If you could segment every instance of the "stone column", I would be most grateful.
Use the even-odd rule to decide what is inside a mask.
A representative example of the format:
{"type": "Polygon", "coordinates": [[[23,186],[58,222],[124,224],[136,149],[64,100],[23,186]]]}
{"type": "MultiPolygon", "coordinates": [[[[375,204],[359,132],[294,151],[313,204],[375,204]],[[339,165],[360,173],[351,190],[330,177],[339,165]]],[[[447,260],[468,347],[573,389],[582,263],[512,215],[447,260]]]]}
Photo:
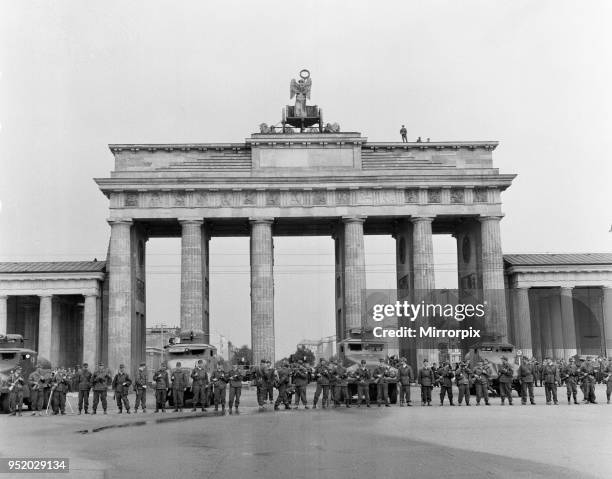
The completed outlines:
{"type": "MultiPolygon", "coordinates": [[[[429,294],[435,287],[432,228],[433,217],[413,217],[411,221],[413,225],[413,259],[414,281],[414,302],[429,301],[429,294]]],[[[435,339],[420,339],[416,341],[418,346],[416,354],[417,368],[421,367],[424,359],[428,359],[430,364],[439,361],[438,352],[435,339]]],[[[419,318],[414,324],[417,328],[421,326],[428,327],[428,322],[423,318],[419,318]]]]}
{"type": "Polygon", "coordinates": [[[202,220],[179,220],[182,227],[181,252],[181,290],[180,323],[182,331],[193,331],[195,337],[202,338],[204,330],[203,323],[203,270],[202,241],[202,220]]]}
{"type": "Polygon", "coordinates": [[[275,359],[274,318],[274,290],[273,267],[273,246],[272,227],[273,219],[251,219],[250,255],[251,265],[251,327],[253,358],[253,364],[259,364],[261,359],[270,360],[274,365],[275,359]]]}
{"type": "Polygon", "coordinates": [[[552,358],[553,352],[552,334],[550,312],[548,305],[548,291],[543,291],[538,298],[538,320],[540,321],[540,325],[542,340],[542,349],[543,359],[548,356],[552,358]]]}
{"type": "Polygon", "coordinates": [[[84,299],[83,322],[83,353],[82,362],[87,363],[92,370],[95,366],[98,359],[97,349],[98,343],[98,331],[97,300],[98,296],[93,294],[87,294],[84,299]]]}
{"type": "Polygon", "coordinates": [[[553,356],[555,360],[562,359],[565,357],[564,348],[563,330],[560,299],[559,295],[553,293],[548,298],[548,303],[549,307],[552,338],[552,342],[553,356]]]}
{"type": "Polygon", "coordinates": [[[39,329],[38,352],[39,357],[51,360],[52,325],[52,295],[40,295],[39,320],[39,329]]]}
{"type": "Polygon", "coordinates": [[[608,358],[612,357],[612,287],[602,287],[603,299],[603,329],[604,333],[605,345],[604,345],[608,358]]]}
{"type": "MultiPolygon", "coordinates": [[[[401,219],[397,223],[394,229],[394,234],[396,246],[396,270],[397,300],[412,302],[414,290],[413,253],[413,223],[408,219],[401,219]]],[[[417,357],[417,351],[415,339],[411,338],[399,338],[398,343],[400,357],[406,357],[408,362],[414,370],[418,370],[417,357]]],[[[398,327],[412,327],[413,325],[408,318],[402,317],[398,317],[398,327]]]]}
{"type": "Polygon", "coordinates": [[[502,254],[500,232],[500,224],[501,216],[487,216],[479,218],[481,225],[482,263],[483,290],[484,298],[488,305],[487,309],[488,315],[486,327],[487,335],[503,342],[508,342],[507,325],[507,314],[506,310],[502,254]]]}
{"type": "Polygon", "coordinates": [[[569,287],[560,287],[560,305],[561,323],[563,336],[564,358],[566,360],[577,354],[577,344],[575,324],[573,305],[573,288],[569,287]]]}
{"type": "Polygon", "coordinates": [[[0,296],[0,334],[7,335],[7,329],[8,313],[7,309],[8,303],[8,296],[0,296]]]}
{"type": "Polygon", "coordinates": [[[133,303],[131,249],[131,236],[132,220],[108,220],[111,227],[111,232],[108,269],[109,273],[109,306],[108,329],[108,354],[109,362],[108,366],[113,371],[118,370],[119,364],[124,363],[127,371],[132,371],[132,339],[133,303]]]}
{"type": "Polygon", "coordinates": [[[529,299],[529,288],[522,287],[511,290],[514,294],[515,316],[515,335],[517,348],[521,349],[524,356],[530,358],[533,356],[532,339],[532,332],[529,299]]]}
{"type": "Polygon", "coordinates": [[[366,287],[364,242],[363,233],[363,225],[366,217],[343,217],[342,220],[344,224],[344,242],[345,276],[344,281],[345,289],[344,294],[346,324],[345,326],[347,331],[351,329],[360,329],[362,326],[364,303],[364,291],[366,287]]]}

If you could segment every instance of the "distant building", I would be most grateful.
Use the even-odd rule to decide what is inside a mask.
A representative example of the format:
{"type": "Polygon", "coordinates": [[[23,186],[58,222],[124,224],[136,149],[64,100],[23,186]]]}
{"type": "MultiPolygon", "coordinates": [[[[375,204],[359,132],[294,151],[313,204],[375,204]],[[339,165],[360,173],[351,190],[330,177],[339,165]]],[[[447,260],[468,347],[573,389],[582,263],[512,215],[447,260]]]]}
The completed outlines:
{"type": "Polygon", "coordinates": [[[315,361],[318,362],[322,358],[328,360],[332,358],[332,356],[336,355],[336,335],[330,336],[315,340],[303,340],[297,344],[297,348],[304,348],[312,351],[315,357],[315,361]]]}

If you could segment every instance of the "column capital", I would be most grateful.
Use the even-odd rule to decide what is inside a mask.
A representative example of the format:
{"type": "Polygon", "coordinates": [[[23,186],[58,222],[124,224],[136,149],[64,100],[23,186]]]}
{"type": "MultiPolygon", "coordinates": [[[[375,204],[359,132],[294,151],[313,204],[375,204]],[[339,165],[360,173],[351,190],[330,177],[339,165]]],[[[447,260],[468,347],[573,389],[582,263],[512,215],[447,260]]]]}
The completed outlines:
{"type": "Polygon", "coordinates": [[[130,218],[110,218],[108,219],[107,220],[108,224],[112,226],[114,225],[121,224],[132,225],[134,221],[130,218]]]}
{"type": "Polygon", "coordinates": [[[357,216],[345,216],[341,217],[342,222],[346,224],[349,223],[364,223],[367,217],[368,216],[355,215],[357,216]]]}
{"type": "Polygon", "coordinates": [[[203,219],[193,218],[178,218],[178,222],[182,225],[193,224],[199,225],[203,225],[204,224],[204,220],[203,219]]]}
{"type": "Polygon", "coordinates": [[[54,295],[51,293],[41,293],[37,295],[37,296],[42,299],[43,298],[53,298],[54,295]]]}
{"type": "Polygon", "coordinates": [[[560,286],[559,288],[561,292],[566,291],[573,291],[575,288],[575,286],[560,286]]]}
{"type": "Polygon", "coordinates": [[[262,218],[250,217],[249,219],[249,223],[252,224],[273,224],[274,222],[274,218],[262,218]]]}
{"type": "Polygon", "coordinates": [[[413,224],[416,223],[425,222],[432,223],[435,218],[436,217],[430,216],[414,216],[410,218],[410,220],[413,224]]]}
{"type": "Polygon", "coordinates": [[[9,296],[10,295],[0,294],[0,295],[0,300],[7,300],[9,296]]]}
{"type": "Polygon", "coordinates": [[[478,221],[482,223],[482,222],[489,221],[501,221],[504,216],[503,214],[499,215],[490,215],[482,216],[478,217],[478,221]]]}
{"type": "Polygon", "coordinates": [[[84,298],[88,298],[91,297],[96,298],[100,297],[100,294],[98,292],[94,293],[90,292],[85,292],[87,293],[83,293],[84,298]]]}

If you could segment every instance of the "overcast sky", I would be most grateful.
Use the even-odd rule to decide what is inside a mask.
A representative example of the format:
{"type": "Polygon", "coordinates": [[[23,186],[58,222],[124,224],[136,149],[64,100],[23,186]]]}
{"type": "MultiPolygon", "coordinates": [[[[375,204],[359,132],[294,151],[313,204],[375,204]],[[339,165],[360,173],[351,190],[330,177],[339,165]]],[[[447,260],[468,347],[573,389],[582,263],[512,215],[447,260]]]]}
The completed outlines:
{"type": "MultiPolygon", "coordinates": [[[[373,141],[398,141],[400,124],[405,124],[411,139],[421,136],[437,140],[499,140],[493,159],[501,172],[519,174],[511,188],[504,193],[503,252],[611,252],[612,116],[612,4],[608,1],[447,1],[195,2],[125,1],[84,2],[76,1],[2,1],[0,8],[0,261],[43,261],[105,259],[109,234],[107,201],[91,178],[108,176],[114,165],[108,143],[244,141],[263,122],[279,122],[281,107],[289,102],[288,84],[301,68],[309,68],[313,78],[312,101],[325,109],[326,121],[337,121],[345,131],[359,131],[373,141]]],[[[333,247],[331,238],[276,238],[276,354],[286,355],[300,339],[334,335],[333,278],[333,247]]],[[[211,244],[211,328],[238,344],[250,343],[249,269],[248,238],[214,239],[211,244]]],[[[147,259],[148,323],[179,324],[180,240],[150,240],[147,259]]],[[[394,243],[391,238],[366,238],[369,288],[394,288],[394,243]]],[[[435,238],[437,286],[455,287],[455,246],[451,238],[435,238]]]]}

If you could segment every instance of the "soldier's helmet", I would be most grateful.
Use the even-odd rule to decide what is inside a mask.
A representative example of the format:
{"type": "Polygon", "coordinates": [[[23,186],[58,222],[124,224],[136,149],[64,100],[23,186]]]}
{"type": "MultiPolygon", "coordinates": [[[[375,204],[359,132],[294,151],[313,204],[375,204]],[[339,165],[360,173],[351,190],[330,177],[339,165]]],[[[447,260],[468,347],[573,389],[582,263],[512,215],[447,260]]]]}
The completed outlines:
{"type": "Polygon", "coordinates": [[[403,357],[399,359],[401,360],[399,361],[403,362],[407,362],[406,358],[404,357],[403,357]]]}

